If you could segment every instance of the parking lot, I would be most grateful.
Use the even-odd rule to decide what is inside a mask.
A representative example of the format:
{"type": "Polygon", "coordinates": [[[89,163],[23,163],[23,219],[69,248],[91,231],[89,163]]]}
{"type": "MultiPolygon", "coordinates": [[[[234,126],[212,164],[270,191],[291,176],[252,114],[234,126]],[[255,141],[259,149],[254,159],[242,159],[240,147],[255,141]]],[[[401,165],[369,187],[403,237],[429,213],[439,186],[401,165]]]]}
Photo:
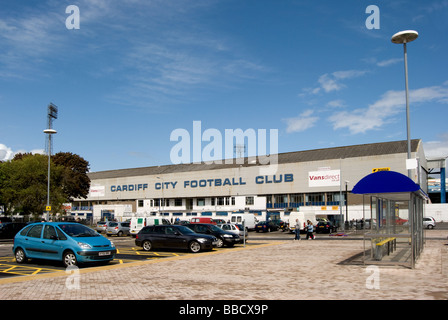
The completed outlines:
{"type": "MultiPolygon", "coordinates": [[[[25,264],[17,264],[11,250],[12,246],[12,241],[0,242],[0,279],[8,277],[35,275],[64,271],[65,269],[61,263],[56,261],[42,260],[31,260],[25,264]]],[[[179,257],[193,254],[185,250],[178,250],[162,249],[151,251],[145,251],[140,247],[135,246],[135,240],[129,236],[125,237],[109,237],[115,243],[117,250],[116,258],[107,265],[113,265],[167,258],[179,257]]],[[[248,241],[246,245],[251,246],[263,244],[263,241],[248,241]]],[[[222,248],[215,248],[213,252],[232,250],[233,248],[224,247],[222,248]]],[[[79,268],[88,268],[94,266],[98,266],[98,264],[87,264],[79,268]]],[[[244,247],[244,244],[239,244],[234,247],[239,248],[244,247]]]]}
{"type": "Polygon", "coordinates": [[[358,235],[341,237],[318,235],[316,240],[292,241],[293,235],[280,232],[275,232],[260,234],[250,233],[246,248],[242,245],[195,254],[184,251],[159,250],[147,253],[134,246],[132,238],[112,238],[120,252],[114,261],[104,266],[79,268],[79,282],[77,287],[71,288],[67,285],[71,275],[58,265],[46,262],[30,263],[19,266],[13,262],[9,244],[0,244],[2,255],[0,285],[0,299],[89,300],[138,300],[142,299],[159,300],[261,300],[306,300],[310,299],[327,300],[353,299],[358,300],[411,299],[448,299],[448,231],[440,228],[427,231],[426,247],[414,269],[399,267],[372,268],[352,261],[362,250],[363,244],[358,235]]]}

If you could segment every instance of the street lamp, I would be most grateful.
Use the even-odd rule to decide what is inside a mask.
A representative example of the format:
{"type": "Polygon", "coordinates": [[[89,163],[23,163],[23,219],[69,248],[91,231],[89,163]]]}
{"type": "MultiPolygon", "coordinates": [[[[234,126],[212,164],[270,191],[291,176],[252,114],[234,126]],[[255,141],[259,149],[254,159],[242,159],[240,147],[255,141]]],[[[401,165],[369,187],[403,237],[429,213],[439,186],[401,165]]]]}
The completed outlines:
{"type": "Polygon", "coordinates": [[[50,162],[51,154],[52,142],[52,138],[51,140],[52,135],[57,133],[56,130],[52,129],[52,123],[53,119],[57,119],[58,115],[58,107],[52,103],[50,103],[47,108],[48,123],[48,127],[43,132],[48,135],[48,170],[47,193],[47,197],[46,220],[48,220],[51,209],[50,211],[50,162]]]}
{"type": "MultiPolygon", "coordinates": [[[[414,41],[418,36],[418,32],[413,30],[404,30],[406,31],[401,31],[393,35],[391,39],[392,42],[398,44],[404,44],[404,53],[405,75],[405,82],[406,100],[406,104],[407,138],[407,159],[411,159],[411,149],[410,126],[410,117],[409,104],[408,81],[408,77],[407,54],[407,43],[414,41]]],[[[411,171],[412,170],[408,169],[408,177],[411,178],[411,171]]]]}
{"type": "Polygon", "coordinates": [[[46,134],[48,134],[48,167],[47,196],[46,221],[48,221],[50,210],[48,210],[48,207],[50,207],[50,168],[51,148],[51,135],[57,133],[57,131],[53,129],[45,129],[43,132],[46,134]]]}

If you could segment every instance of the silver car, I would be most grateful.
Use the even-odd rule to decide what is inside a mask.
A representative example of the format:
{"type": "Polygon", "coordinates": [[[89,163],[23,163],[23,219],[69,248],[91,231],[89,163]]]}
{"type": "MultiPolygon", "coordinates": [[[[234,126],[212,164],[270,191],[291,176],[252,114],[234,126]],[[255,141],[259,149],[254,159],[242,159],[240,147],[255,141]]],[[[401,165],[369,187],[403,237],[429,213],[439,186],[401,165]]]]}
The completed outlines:
{"type": "Polygon", "coordinates": [[[96,225],[95,230],[100,233],[105,232],[106,232],[107,227],[107,223],[109,222],[105,221],[98,221],[96,225]]]}
{"type": "Polygon", "coordinates": [[[423,217],[423,227],[430,229],[433,229],[435,226],[436,225],[435,220],[433,217],[423,217]]]}
{"type": "Polygon", "coordinates": [[[115,235],[117,236],[130,235],[130,222],[109,222],[106,231],[107,236],[115,235]]]}
{"type": "Polygon", "coordinates": [[[241,238],[241,242],[243,242],[243,235],[244,235],[247,242],[248,237],[248,233],[247,229],[243,231],[243,226],[240,224],[234,224],[228,223],[226,224],[217,224],[217,226],[225,231],[233,233],[239,235],[241,238]]]}

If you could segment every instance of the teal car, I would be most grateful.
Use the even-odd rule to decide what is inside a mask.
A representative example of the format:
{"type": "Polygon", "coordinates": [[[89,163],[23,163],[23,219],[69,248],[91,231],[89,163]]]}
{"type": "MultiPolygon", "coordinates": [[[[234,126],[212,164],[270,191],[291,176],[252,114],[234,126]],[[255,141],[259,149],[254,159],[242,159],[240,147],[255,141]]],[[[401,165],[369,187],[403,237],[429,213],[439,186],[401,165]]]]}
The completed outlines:
{"type": "Polygon", "coordinates": [[[29,259],[42,259],[62,261],[65,267],[71,266],[75,266],[81,263],[94,262],[108,262],[114,259],[116,252],[116,248],[112,242],[95,231],[79,223],[59,222],[44,222],[30,224],[17,233],[14,239],[13,252],[17,263],[24,263],[29,259]]]}

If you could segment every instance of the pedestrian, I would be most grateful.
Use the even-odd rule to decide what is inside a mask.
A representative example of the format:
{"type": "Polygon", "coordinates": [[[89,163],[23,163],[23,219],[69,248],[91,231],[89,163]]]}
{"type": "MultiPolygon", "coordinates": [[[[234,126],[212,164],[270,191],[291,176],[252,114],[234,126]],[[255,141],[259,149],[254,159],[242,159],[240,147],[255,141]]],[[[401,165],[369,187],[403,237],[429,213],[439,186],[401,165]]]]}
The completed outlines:
{"type": "Polygon", "coordinates": [[[307,222],[307,233],[306,238],[307,240],[311,238],[312,239],[314,239],[313,230],[313,225],[311,221],[309,219],[307,222]]]}
{"type": "Polygon", "coordinates": [[[300,224],[299,219],[296,219],[295,230],[295,236],[294,240],[300,240],[300,224]]]}

